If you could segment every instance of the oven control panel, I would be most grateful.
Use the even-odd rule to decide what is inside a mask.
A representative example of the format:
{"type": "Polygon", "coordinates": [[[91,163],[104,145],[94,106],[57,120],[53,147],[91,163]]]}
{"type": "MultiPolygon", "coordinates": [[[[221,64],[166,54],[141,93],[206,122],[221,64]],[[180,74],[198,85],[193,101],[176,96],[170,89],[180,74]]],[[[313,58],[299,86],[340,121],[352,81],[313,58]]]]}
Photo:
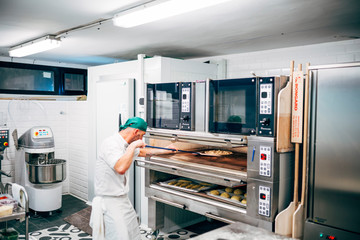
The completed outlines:
{"type": "Polygon", "coordinates": [[[268,115],[272,114],[272,84],[261,84],[260,87],[260,114],[263,114],[268,115]]]}
{"type": "Polygon", "coordinates": [[[259,159],[259,175],[269,177],[271,177],[271,160],[272,162],[271,150],[272,150],[270,146],[264,146],[260,145],[260,149],[259,154],[260,154],[259,159]]]}
{"type": "Polygon", "coordinates": [[[194,108],[193,103],[194,105],[193,97],[194,99],[193,93],[194,95],[194,83],[190,82],[185,82],[181,83],[181,102],[180,123],[180,130],[194,130],[194,118],[193,111],[194,113],[194,108]]]}
{"type": "Polygon", "coordinates": [[[270,187],[261,186],[260,184],[259,189],[259,202],[258,211],[259,215],[261,215],[269,217],[271,213],[270,212],[271,206],[270,201],[271,195],[271,191],[270,187]]]}
{"type": "Polygon", "coordinates": [[[191,90],[190,87],[183,87],[182,90],[181,108],[181,111],[184,113],[190,113],[190,94],[191,90]]]}
{"type": "Polygon", "coordinates": [[[261,136],[274,136],[274,100],[274,84],[275,80],[274,76],[269,78],[260,78],[259,81],[259,90],[258,88],[259,95],[258,100],[259,101],[258,108],[259,106],[258,113],[258,135],[261,136]]]}

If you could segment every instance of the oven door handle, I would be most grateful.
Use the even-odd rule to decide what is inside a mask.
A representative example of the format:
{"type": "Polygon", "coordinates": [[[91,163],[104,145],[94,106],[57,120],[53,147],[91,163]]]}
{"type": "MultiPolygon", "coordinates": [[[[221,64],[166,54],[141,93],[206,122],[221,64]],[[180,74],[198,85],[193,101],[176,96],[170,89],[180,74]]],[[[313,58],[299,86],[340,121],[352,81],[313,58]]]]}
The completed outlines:
{"type": "Polygon", "coordinates": [[[150,198],[156,201],[164,203],[178,208],[185,209],[186,209],[186,205],[181,204],[172,202],[168,200],[163,199],[155,196],[150,196],[150,198]]]}
{"type": "Polygon", "coordinates": [[[210,177],[212,177],[220,179],[238,182],[240,182],[241,184],[242,180],[241,179],[237,179],[225,176],[203,172],[193,170],[175,166],[166,164],[158,163],[146,160],[138,159],[136,159],[136,165],[140,167],[149,168],[151,167],[139,164],[139,162],[151,164],[163,167],[170,168],[174,170],[178,170],[186,172],[193,173],[210,177]]]}
{"type": "Polygon", "coordinates": [[[235,223],[235,221],[225,218],[218,216],[209,212],[207,212],[203,215],[206,217],[216,220],[231,224],[235,223]]]}

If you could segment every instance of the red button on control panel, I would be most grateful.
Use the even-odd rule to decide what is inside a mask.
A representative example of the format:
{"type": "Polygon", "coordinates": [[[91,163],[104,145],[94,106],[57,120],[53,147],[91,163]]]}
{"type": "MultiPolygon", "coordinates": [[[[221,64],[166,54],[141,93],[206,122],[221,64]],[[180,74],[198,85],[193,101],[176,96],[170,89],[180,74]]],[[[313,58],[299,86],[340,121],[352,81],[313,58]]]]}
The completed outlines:
{"type": "Polygon", "coordinates": [[[261,199],[265,200],[266,199],[266,195],[262,193],[261,192],[260,197],[261,199]]]}

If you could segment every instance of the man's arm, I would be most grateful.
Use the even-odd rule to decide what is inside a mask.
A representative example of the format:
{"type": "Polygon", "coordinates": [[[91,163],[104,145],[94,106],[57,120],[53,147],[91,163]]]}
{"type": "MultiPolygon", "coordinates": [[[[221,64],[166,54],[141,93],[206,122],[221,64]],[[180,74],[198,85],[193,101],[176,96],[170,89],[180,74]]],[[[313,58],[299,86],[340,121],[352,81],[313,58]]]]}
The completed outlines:
{"type": "Polygon", "coordinates": [[[114,167],[114,170],[118,173],[122,175],[126,173],[126,172],[130,167],[131,166],[134,155],[135,149],[138,148],[143,148],[145,145],[143,141],[141,140],[137,140],[130,144],[127,148],[124,155],[121,157],[119,159],[116,163],[114,167]]]}

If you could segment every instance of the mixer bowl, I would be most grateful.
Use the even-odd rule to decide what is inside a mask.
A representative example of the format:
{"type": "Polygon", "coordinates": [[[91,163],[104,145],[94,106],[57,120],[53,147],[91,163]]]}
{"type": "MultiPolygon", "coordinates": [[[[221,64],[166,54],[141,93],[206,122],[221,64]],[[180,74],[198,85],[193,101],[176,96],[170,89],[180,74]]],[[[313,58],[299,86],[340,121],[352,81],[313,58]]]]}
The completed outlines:
{"type": "Polygon", "coordinates": [[[48,184],[61,182],[65,180],[66,176],[66,160],[60,159],[53,159],[50,163],[42,164],[36,164],[26,163],[27,171],[28,173],[29,181],[34,184],[48,184]]]}

